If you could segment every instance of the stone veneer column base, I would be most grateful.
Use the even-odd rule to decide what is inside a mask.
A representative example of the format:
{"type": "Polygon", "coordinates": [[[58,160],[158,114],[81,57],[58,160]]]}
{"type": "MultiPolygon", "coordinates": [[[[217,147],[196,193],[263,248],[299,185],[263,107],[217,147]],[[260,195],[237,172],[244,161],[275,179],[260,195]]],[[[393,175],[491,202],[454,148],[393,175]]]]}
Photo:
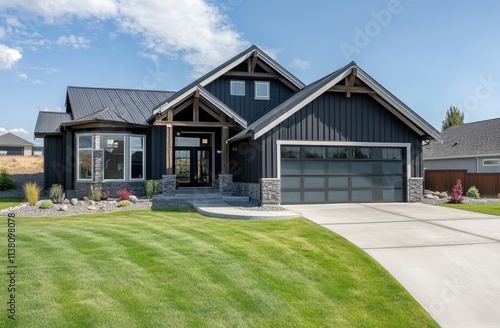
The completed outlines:
{"type": "Polygon", "coordinates": [[[424,189],[424,178],[419,177],[409,178],[409,202],[421,202],[423,197],[424,189]]]}
{"type": "Polygon", "coordinates": [[[234,195],[247,196],[251,199],[260,200],[260,184],[258,183],[249,183],[237,182],[233,182],[233,193],[234,195]]]}
{"type": "Polygon", "coordinates": [[[164,175],[162,176],[163,180],[163,195],[175,195],[176,191],[176,175],[164,175]]]}
{"type": "Polygon", "coordinates": [[[219,179],[218,177],[219,185],[219,193],[225,195],[230,195],[232,194],[233,186],[233,175],[231,174],[219,174],[219,179]]]}
{"type": "Polygon", "coordinates": [[[261,202],[261,206],[272,205],[280,205],[281,201],[281,183],[280,179],[276,178],[261,178],[261,197],[260,195],[261,202]]]}

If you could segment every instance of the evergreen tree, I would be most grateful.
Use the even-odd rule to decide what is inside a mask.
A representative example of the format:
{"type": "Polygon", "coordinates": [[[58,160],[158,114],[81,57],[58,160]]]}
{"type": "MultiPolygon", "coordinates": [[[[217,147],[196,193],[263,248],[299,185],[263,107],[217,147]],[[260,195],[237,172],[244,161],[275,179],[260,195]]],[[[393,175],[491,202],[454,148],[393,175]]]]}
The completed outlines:
{"type": "Polygon", "coordinates": [[[454,106],[451,106],[447,111],[445,117],[445,118],[442,122],[442,131],[443,131],[448,128],[455,125],[460,125],[464,123],[464,113],[460,111],[461,110],[454,106]]]}

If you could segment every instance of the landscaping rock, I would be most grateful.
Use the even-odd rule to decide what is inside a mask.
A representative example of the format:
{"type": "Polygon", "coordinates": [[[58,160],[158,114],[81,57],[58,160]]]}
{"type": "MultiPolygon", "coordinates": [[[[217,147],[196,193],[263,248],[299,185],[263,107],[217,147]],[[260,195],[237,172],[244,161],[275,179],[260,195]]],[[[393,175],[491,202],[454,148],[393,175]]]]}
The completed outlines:
{"type": "Polygon", "coordinates": [[[92,207],[93,206],[97,203],[93,200],[90,200],[89,203],[92,207]]]}
{"type": "Polygon", "coordinates": [[[136,203],[138,202],[138,198],[136,196],[132,195],[130,196],[129,197],[129,201],[135,204],[136,203]]]}
{"type": "Polygon", "coordinates": [[[89,206],[88,205],[87,210],[93,211],[97,210],[97,207],[93,205],[89,206]]]}
{"type": "Polygon", "coordinates": [[[73,205],[74,206],[78,204],[78,199],[76,198],[72,198],[70,202],[72,206],[73,205]]]}
{"type": "Polygon", "coordinates": [[[59,211],[67,211],[68,210],[68,206],[66,205],[62,205],[59,207],[59,211]]]}
{"type": "Polygon", "coordinates": [[[424,198],[429,199],[434,199],[434,195],[431,193],[427,193],[429,194],[425,194],[424,197],[424,198]]]}

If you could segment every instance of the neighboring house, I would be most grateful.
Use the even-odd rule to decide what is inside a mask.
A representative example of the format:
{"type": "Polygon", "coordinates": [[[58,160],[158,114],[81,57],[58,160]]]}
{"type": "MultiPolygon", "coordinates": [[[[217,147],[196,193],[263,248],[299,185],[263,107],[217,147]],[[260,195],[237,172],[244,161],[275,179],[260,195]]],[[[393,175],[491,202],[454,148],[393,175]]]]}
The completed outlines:
{"type": "Polygon", "coordinates": [[[432,142],[428,145],[424,147],[424,168],[427,170],[450,170],[459,169],[466,170],[471,173],[481,173],[500,172],[500,118],[453,126],[443,131],[441,135],[442,142],[432,142]]]}
{"type": "Polygon", "coordinates": [[[411,201],[420,199],[423,184],[422,147],[423,140],[438,140],[440,133],[362,70],[353,62],[307,86],[256,46],[253,46],[177,92],[67,87],[66,113],[40,112],[35,129],[36,137],[44,138],[45,152],[45,189],[53,183],[62,183],[66,190],[74,190],[78,197],[88,194],[91,185],[113,192],[121,188],[131,189],[137,194],[143,194],[145,179],[163,180],[165,194],[175,193],[176,188],[201,187],[215,188],[222,193],[242,194],[261,200],[262,204],[293,203],[376,202],[411,201]]]}
{"type": "Polygon", "coordinates": [[[11,133],[7,133],[0,136],[0,155],[8,155],[29,156],[33,156],[33,149],[35,146],[34,144],[26,140],[11,133]]]}

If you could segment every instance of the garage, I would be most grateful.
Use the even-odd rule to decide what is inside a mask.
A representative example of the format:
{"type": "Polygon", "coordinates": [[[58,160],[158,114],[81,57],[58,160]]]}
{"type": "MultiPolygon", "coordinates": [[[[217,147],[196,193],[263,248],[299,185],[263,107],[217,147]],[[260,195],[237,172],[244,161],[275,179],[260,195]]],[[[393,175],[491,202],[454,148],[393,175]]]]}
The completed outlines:
{"type": "Polygon", "coordinates": [[[16,155],[20,156],[24,155],[24,147],[14,147],[4,146],[0,146],[0,155],[16,155]]]}
{"type": "Polygon", "coordinates": [[[298,204],[366,202],[401,202],[406,201],[406,177],[406,147],[334,146],[299,145],[282,145],[280,154],[281,160],[281,204],[298,204]]]}

